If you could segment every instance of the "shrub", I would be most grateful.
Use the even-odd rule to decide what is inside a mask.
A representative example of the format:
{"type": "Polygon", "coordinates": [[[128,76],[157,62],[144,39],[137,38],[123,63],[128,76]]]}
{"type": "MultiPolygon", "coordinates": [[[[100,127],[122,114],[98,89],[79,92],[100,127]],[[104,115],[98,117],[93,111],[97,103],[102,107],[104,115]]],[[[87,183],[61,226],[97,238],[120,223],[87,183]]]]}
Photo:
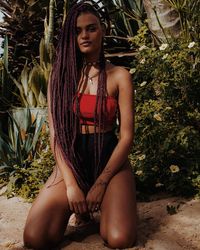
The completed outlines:
{"type": "Polygon", "coordinates": [[[200,178],[199,172],[200,168],[200,110],[199,112],[200,102],[199,96],[200,90],[200,65],[199,46],[198,42],[193,41],[186,43],[179,38],[171,40],[169,44],[163,44],[157,47],[153,46],[146,38],[149,38],[147,28],[142,27],[136,37],[132,39],[133,46],[137,48],[138,52],[131,66],[132,67],[130,71],[133,75],[133,79],[136,93],[136,99],[135,103],[136,117],[135,142],[132,153],[130,157],[136,176],[138,190],[147,193],[159,190],[165,190],[177,195],[192,195],[200,192],[199,188],[200,178]]]}

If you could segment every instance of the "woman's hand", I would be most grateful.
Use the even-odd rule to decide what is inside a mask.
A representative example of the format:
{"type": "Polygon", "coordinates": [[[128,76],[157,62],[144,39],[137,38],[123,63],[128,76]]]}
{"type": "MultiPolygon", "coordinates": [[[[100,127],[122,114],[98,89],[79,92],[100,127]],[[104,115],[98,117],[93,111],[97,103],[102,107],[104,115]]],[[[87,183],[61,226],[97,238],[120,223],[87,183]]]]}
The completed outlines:
{"type": "Polygon", "coordinates": [[[87,212],[88,211],[86,201],[85,196],[82,190],[77,186],[67,186],[67,191],[66,189],[68,201],[69,202],[70,210],[76,213],[77,214],[83,214],[87,212]]]}
{"type": "Polygon", "coordinates": [[[105,191],[106,191],[107,183],[106,183],[102,181],[96,181],[94,185],[92,186],[87,195],[86,199],[88,210],[91,212],[98,211],[102,202],[105,191]]]}

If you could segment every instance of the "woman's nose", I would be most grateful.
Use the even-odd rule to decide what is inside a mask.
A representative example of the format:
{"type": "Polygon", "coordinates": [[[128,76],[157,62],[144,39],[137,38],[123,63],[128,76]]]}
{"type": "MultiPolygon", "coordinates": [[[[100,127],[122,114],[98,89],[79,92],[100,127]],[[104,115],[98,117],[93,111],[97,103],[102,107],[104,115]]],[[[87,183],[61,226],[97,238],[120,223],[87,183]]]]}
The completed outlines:
{"type": "Polygon", "coordinates": [[[85,30],[83,30],[81,34],[81,38],[84,39],[88,38],[88,32],[85,30]]]}

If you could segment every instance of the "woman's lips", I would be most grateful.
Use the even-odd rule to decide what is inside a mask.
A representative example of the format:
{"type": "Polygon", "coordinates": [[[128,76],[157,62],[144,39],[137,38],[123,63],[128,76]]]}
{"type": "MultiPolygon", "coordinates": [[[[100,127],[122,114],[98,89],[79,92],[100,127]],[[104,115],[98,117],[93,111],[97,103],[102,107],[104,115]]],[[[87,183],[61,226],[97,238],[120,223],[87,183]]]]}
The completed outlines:
{"type": "Polygon", "coordinates": [[[91,45],[91,42],[87,41],[88,42],[83,42],[79,45],[86,47],[91,45]]]}

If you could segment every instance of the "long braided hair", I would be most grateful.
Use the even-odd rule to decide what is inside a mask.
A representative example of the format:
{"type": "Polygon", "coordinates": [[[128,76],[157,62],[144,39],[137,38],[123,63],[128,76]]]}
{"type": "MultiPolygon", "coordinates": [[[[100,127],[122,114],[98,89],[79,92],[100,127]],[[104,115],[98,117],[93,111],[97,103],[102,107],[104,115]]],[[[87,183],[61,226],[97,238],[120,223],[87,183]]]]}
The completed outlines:
{"type": "MultiPolygon", "coordinates": [[[[50,88],[51,110],[55,134],[54,139],[54,147],[57,145],[65,161],[72,171],[80,187],[86,192],[88,191],[89,185],[85,180],[84,172],[81,168],[80,164],[80,158],[76,151],[75,146],[80,127],[80,122],[79,101],[76,94],[78,90],[78,84],[81,70],[83,67],[83,57],[77,46],[76,37],[76,27],[77,17],[82,13],[91,13],[98,17],[101,23],[105,22],[109,28],[109,17],[105,8],[100,8],[96,2],[82,0],[84,1],[76,2],[71,7],[60,34],[60,38],[56,50],[56,58],[52,69],[50,81],[50,88]],[[74,112],[73,106],[75,102],[76,107],[74,112]]],[[[99,66],[100,70],[99,73],[97,94],[94,118],[95,130],[94,136],[95,144],[94,142],[95,150],[95,177],[100,173],[99,165],[102,146],[103,138],[97,130],[96,127],[103,128],[104,126],[104,117],[103,112],[105,112],[106,92],[106,62],[103,47],[103,41],[99,58],[99,66]]]]}

